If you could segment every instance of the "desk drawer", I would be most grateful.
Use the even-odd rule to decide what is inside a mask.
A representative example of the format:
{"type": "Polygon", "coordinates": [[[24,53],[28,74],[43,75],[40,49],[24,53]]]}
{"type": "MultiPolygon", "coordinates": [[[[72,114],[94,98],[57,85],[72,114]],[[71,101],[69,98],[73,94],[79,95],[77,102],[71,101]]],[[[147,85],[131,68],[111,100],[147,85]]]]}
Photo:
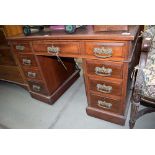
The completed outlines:
{"type": "Polygon", "coordinates": [[[0,79],[7,80],[20,83],[24,83],[24,81],[22,77],[18,67],[14,66],[1,66],[0,64],[0,79]]]}
{"type": "Polygon", "coordinates": [[[13,45],[13,49],[15,52],[24,53],[31,53],[32,52],[31,49],[30,44],[27,42],[13,42],[12,45],[13,45]]]}
{"type": "Polygon", "coordinates": [[[112,112],[116,113],[120,113],[121,111],[121,101],[116,99],[113,99],[105,97],[98,96],[91,94],[90,97],[90,106],[101,110],[112,112]]]}
{"type": "Polygon", "coordinates": [[[29,69],[25,68],[23,70],[26,78],[32,80],[41,80],[42,79],[40,73],[38,69],[31,69],[33,68],[29,69]]]}
{"type": "Polygon", "coordinates": [[[86,54],[89,55],[93,55],[94,57],[95,58],[99,58],[104,59],[108,58],[112,59],[117,58],[125,58],[125,55],[127,51],[125,51],[125,43],[123,42],[86,42],[85,47],[86,45],[86,54]]]}
{"type": "Polygon", "coordinates": [[[45,95],[49,95],[49,94],[44,84],[45,83],[40,82],[28,81],[28,83],[30,87],[31,91],[41,94],[45,95]]]}
{"type": "Polygon", "coordinates": [[[52,54],[56,54],[54,53],[59,52],[61,54],[78,54],[80,50],[79,51],[79,47],[80,47],[78,42],[59,42],[43,41],[35,41],[37,42],[33,42],[33,50],[36,52],[46,52],[52,54]]]}
{"type": "Polygon", "coordinates": [[[122,79],[123,77],[123,63],[117,62],[107,61],[91,60],[86,60],[86,70],[87,74],[92,75],[94,75],[100,77],[106,77],[115,78],[122,79]]]}
{"type": "Polygon", "coordinates": [[[32,67],[36,67],[37,65],[34,55],[30,54],[22,54],[18,55],[18,56],[21,66],[27,66],[32,67]]]}
{"type": "Polygon", "coordinates": [[[89,86],[90,86],[90,90],[103,94],[108,94],[112,95],[121,96],[122,94],[122,82],[109,81],[103,80],[95,80],[97,79],[88,78],[89,86]]]}

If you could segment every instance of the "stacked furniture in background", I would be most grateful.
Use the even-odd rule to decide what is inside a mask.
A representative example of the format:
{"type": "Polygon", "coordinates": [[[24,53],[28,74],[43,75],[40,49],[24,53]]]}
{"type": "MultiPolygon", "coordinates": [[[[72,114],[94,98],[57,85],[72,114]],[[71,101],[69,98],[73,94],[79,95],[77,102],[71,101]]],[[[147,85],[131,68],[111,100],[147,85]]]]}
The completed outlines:
{"type": "Polygon", "coordinates": [[[10,82],[16,83],[20,85],[24,86],[24,82],[25,83],[20,70],[13,54],[11,48],[6,39],[6,37],[11,36],[12,36],[23,33],[22,32],[22,30],[21,26],[0,26],[0,80],[4,80],[10,82]]]}

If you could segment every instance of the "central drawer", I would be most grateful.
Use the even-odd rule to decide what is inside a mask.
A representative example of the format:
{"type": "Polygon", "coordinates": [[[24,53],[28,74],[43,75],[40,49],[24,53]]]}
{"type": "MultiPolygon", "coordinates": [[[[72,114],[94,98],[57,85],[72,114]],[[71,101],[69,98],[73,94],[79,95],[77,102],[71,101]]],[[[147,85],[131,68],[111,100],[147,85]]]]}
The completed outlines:
{"type": "Polygon", "coordinates": [[[98,93],[103,94],[108,94],[112,95],[121,96],[122,94],[122,82],[110,81],[107,80],[107,81],[103,79],[104,80],[99,80],[91,78],[88,77],[88,81],[90,89],[91,90],[98,93]]]}
{"type": "Polygon", "coordinates": [[[32,44],[33,50],[36,52],[46,52],[51,54],[55,54],[57,52],[60,54],[79,54],[80,48],[80,46],[78,42],[65,42],[59,41],[61,42],[55,41],[57,42],[53,41],[34,41],[32,44]]]}

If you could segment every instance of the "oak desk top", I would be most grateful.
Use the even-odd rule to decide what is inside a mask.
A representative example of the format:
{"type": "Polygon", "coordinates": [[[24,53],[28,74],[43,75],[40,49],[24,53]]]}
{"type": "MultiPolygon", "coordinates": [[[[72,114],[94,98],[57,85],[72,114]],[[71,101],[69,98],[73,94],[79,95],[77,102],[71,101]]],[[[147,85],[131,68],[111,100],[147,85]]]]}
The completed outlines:
{"type": "Polygon", "coordinates": [[[129,30],[127,31],[120,31],[102,32],[94,32],[92,26],[88,26],[85,28],[81,28],[77,29],[76,33],[72,34],[68,34],[62,30],[54,31],[47,29],[44,30],[44,31],[32,33],[32,35],[30,36],[24,36],[23,34],[11,37],[7,37],[8,40],[12,40],[16,39],[16,40],[20,39],[25,40],[29,40],[34,39],[32,40],[38,39],[36,40],[43,39],[43,38],[47,40],[50,39],[54,39],[59,40],[59,39],[63,40],[63,39],[67,40],[71,39],[80,40],[89,40],[94,39],[99,40],[103,39],[110,40],[134,40],[139,26],[135,26],[131,25],[133,26],[129,26],[129,30]]]}

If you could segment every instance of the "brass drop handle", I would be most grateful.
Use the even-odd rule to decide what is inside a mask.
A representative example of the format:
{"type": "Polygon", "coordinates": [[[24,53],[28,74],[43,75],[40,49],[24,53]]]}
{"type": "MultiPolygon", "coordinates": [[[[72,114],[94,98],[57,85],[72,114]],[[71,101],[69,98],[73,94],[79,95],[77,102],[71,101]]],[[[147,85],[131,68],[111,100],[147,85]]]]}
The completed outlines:
{"type": "Polygon", "coordinates": [[[25,46],[21,45],[16,45],[16,49],[20,51],[23,51],[25,48],[25,46]]]}
{"type": "Polygon", "coordinates": [[[28,71],[27,76],[31,78],[36,78],[36,75],[38,75],[34,72],[29,72],[28,71]]]}
{"type": "Polygon", "coordinates": [[[112,104],[105,101],[98,100],[97,103],[98,101],[98,106],[105,109],[111,109],[112,108],[112,104]]]}
{"type": "Polygon", "coordinates": [[[96,85],[97,91],[105,93],[111,93],[112,91],[112,86],[107,86],[104,84],[98,84],[96,85]]]}
{"type": "Polygon", "coordinates": [[[31,65],[31,60],[29,59],[23,58],[25,59],[22,59],[23,64],[26,65],[31,65]]]}
{"type": "Polygon", "coordinates": [[[95,67],[95,73],[96,75],[105,76],[111,76],[112,72],[112,69],[110,68],[105,68],[104,66],[102,67],[95,67]]]}
{"type": "Polygon", "coordinates": [[[41,91],[41,87],[38,85],[33,85],[32,88],[34,91],[39,92],[41,91]]]}
{"type": "Polygon", "coordinates": [[[56,54],[60,52],[60,48],[58,47],[56,47],[52,45],[52,46],[47,47],[48,54],[49,53],[55,53],[56,54]]]}
{"type": "Polygon", "coordinates": [[[106,48],[102,47],[100,48],[95,48],[94,47],[93,52],[96,57],[103,58],[107,58],[112,57],[112,49],[110,48],[106,48]]]}

